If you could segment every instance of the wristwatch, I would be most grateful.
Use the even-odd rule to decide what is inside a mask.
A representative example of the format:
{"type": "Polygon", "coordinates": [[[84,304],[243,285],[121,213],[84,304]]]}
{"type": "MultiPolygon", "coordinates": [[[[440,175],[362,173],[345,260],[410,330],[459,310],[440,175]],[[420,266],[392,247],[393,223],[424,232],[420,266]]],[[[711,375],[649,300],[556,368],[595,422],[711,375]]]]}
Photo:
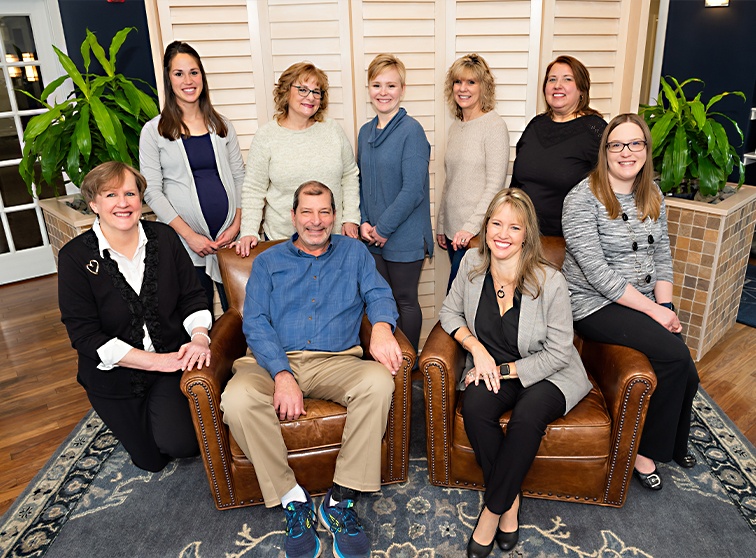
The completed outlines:
{"type": "Polygon", "coordinates": [[[505,363],[500,365],[500,377],[503,378],[508,377],[510,374],[510,367],[509,363],[505,363]]]}

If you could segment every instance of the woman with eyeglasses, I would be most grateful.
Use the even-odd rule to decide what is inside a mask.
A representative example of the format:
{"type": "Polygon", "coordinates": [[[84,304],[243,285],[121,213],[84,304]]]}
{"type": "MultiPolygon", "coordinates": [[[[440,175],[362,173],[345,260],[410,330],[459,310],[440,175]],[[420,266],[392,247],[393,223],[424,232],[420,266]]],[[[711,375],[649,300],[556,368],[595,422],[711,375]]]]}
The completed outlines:
{"type": "Polygon", "coordinates": [[[438,245],[449,253],[451,268],[447,291],[451,287],[462,259],[472,238],[478,233],[489,203],[500,189],[504,187],[508,170],[509,152],[509,137],[507,125],[496,111],[495,84],[494,76],[485,60],[477,54],[468,54],[456,60],[447,72],[444,91],[446,102],[455,119],[449,129],[444,164],[446,177],[443,194],[439,206],[436,232],[438,245]]]}
{"type": "Polygon", "coordinates": [[[651,134],[643,119],[635,114],[621,114],[611,121],[602,135],[596,170],[567,194],[564,204],[562,222],[567,251],[562,270],[569,284],[575,329],[584,337],[601,342],[631,347],[646,355],[657,377],[657,386],[651,398],[636,458],[634,475],[646,489],[660,490],[663,484],[654,461],[667,462],[673,460],[682,468],[692,468],[696,463],[696,457],[687,450],[692,405],[699,381],[697,371],[688,349],[680,334],[682,328],[672,301],[673,272],[664,199],[653,179],[651,134]]]}
{"type": "Polygon", "coordinates": [[[333,120],[325,118],[328,102],[328,76],[310,62],[299,62],[284,70],[274,88],[273,97],[276,111],[274,119],[258,130],[250,147],[242,193],[241,237],[236,247],[237,253],[245,257],[264,235],[267,240],[287,239],[295,232],[291,218],[291,208],[294,192],[304,182],[314,180],[324,183],[333,193],[336,204],[335,231],[353,238],[358,238],[360,218],[359,201],[359,174],[352,148],[341,126],[333,120]]]}
{"type": "Polygon", "coordinates": [[[140,168],[147,181],[145,200],[161,222],[169,224],[179,235],[190,256],[212,309],[215,283],[223,310],[228,308],[216,255],[218,250],[230,246],[236,239],[241,224],[241,188],[244,176],[244,165],[235,130],[230,121],[215,111],[210,100],[207,79],[199,54],[188,44],[175,40],[166,47],[164,58],[164,80],[165,102],[161,114],[144,126],[140,138],[140,168]]]}
{"type": "Polygon", "coordinates": [[[585,178],[596,165],[600,138],[606,123],[598,111],[590,107],[590,74],[584,65],[574,57],[563,55],[551,62],[546,70],[542,86],[542,90],[547,107],[545,112],[533,118],[526,127],[517,143],[511,186],[521,188],[529,194],[535,206],[541,232],[544,236],[562,236],[561,216],[564,198],[573,186],[585,178]]]}

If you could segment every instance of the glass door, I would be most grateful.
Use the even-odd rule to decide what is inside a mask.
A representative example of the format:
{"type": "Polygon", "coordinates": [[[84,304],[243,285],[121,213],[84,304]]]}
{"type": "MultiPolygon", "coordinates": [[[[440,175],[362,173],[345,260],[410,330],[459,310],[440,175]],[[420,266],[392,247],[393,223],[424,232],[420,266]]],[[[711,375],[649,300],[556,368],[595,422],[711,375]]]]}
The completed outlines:
{"type": "MultiPolygon", "coordinates": [[[[0,0],[0,285],[11,282],[56,272],[45,229],[43,217],[36,198],[31,196],[18,172],[22,154],[22,140],[25,127],[33,116],[44,112],[45,108],[21,92],[27,91],[36,97],[40,96],[46,84],[62,74],[50,42],[63,46],[61,26],[56,30],[51,29],[51,21],[61,22],[56,3],[43,0],[27,0],[23,3],[16,0],[0,0]],[[48,5],[54,8],[54,17],[50,17],[48,5]]],[[[41,198],[53,196],[50,188],[41,193],[41,198]]]]}

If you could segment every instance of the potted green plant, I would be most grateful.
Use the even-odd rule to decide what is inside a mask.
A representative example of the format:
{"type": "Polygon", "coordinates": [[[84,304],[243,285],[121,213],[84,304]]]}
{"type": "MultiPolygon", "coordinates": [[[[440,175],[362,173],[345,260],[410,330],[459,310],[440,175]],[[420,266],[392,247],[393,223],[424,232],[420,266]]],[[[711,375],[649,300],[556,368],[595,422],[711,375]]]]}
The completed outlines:
{"type": "Polygon", "coordinates": [[[689,101],[683,89],[692,82],[703,83],[700,79],[689,79],[680,83],[674,78],[661,79],[661,89],[657,106],[641,106],[640,111],[651,129],[654,167],[660,174],[659,186],[665,194],[676,194],[665,198],[670,247],[673,261],[673,298],[683,330],[683,335],[694,359],[700,360],[734,325],[743,285],[756,215],[756,187],[744,185],[744,166],[734,147],[729,142],[725,128],[715,117],[731,123],[742,143],[743,133],[735,121],[711,109],[726,95],[746,96],[741,92],[724,92],[703,103],[700,92],[689,101]],[[728,175],[737,167],[739,178],[735,189],[726,184],[728,175]],[[697,188],[695,199],[685,198],[684,194],[691,194],[697,188]],[[725,188],[733,194],[725,197],[725,188]]]}
{"type": "Polygon", "coordinates": [[[725,186],[728,177],[736,167],[739,174],[737,189],[744,183],[744,165],[734,146],[729,143],[725,127],[713,117],[718,117],[730,122],[743,143],[743,132],[735,121],[722,113],[712,111],[712,107],[727,95],[736,95],[746,100],[744,93],[739,91],[726,92],[713,96],[705,105],[701,100],[701,91],[690,102],[684,92],[685,86],[692,83],[704,83],[701,79],[691,78],[680,83],[674,77],[666,76],[672,85],[662,77],[660,93],[656,105],[641,105],[639,112],[651,129],[654,167],[660,174],[659,185],[663,193],[694,194],[697,188],[704,198],[715,197],[725,186]]]}
{"type": "MultiPolygon", "coordinates": [[[[135,27],[122,29],[112,38],[108,55],[90,30],[80,48],[83,60],[83,71],[79,70],[70,58],[57,48],[53,47],[66,74],[51,82],[43,91],[39,99],[22,90],[49,110],[31,119],[25,129],[23,156],[19,171],[31,194],[38,196],[43,182],[51,185],[57,197],[57,186],[65,173],[74,185],[78,186],[83,178],[92,168],[105,161],[116,160],[138,166],[139,135],[144,124],[159,113],[154,99],[134,85],[136,81],[116,72],[116,57],[127,36],[135,27]],[[48,104],[48,100],[69,78],[73,83],[73,91],[63,100],[54,105],[48,104]],[[92,54],[102,67],[104,74],[89,73],[92,54]]],[[[156,91],[143,81],[155,95],[156,91]]]]}

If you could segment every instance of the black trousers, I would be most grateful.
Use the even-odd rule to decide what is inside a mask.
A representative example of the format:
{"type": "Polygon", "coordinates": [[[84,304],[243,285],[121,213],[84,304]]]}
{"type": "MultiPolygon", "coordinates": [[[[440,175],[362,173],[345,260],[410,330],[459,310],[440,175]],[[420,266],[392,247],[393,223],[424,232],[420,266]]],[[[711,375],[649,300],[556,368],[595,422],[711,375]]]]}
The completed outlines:
{"type": "Polygon", "coordinates": [[[656,461],[667,462],[674,458],[679,460],[687,454],[692,404],[699,382],[697,370],[689,351],[680,334],[672,333],[650,317],[638,311],[618,304],[613,303],[575,323],[575,329],[587,339],[630,347],[640,351],[648,358],[657,378],[657,386],[651,398],[639,446],[638,453],[656,461]]]}
{"type": "Polygon", "coordinates": [[[422,325],[422,312],[418,297],[418,286],[423,263],[423,260],[408,262],[394,262],[385,260],[381,255],[373,253],[377,269],[381,276],[389,283],[396,302],[399,315],[397,325],[407,337],[417,351],[422,325]]]}
{"type": "Polygon", "coordinates": [[[524,389],[519,379],[502,381],[498,394],[488,390],[482,381],[478,386],[470,384],[464,392],[463,413],[465,429],[483,473],[486,488],[484,499],[486,507],[493,513],[499,515],[510,509],[532,464],[538,450],[547,425],[564,414],[566,406],[564,394],[553,384],[545,379],[524,389]],[[512,408],[512,413],[505,436],[499,423],[500,416],[512,408]]]}
{"type": "Polygon", "coordinates": [[[192,423],[188,401],[179,388],[182,372],[150,374],[150,386],[143,397],[132,397],[124,399],[107,398],[87,393],[90,403],[100,417],[124,446],[136,467],[154,472],[162,470],[172,458],[190,457],[199,454],[199,447],[192,423]]]}

